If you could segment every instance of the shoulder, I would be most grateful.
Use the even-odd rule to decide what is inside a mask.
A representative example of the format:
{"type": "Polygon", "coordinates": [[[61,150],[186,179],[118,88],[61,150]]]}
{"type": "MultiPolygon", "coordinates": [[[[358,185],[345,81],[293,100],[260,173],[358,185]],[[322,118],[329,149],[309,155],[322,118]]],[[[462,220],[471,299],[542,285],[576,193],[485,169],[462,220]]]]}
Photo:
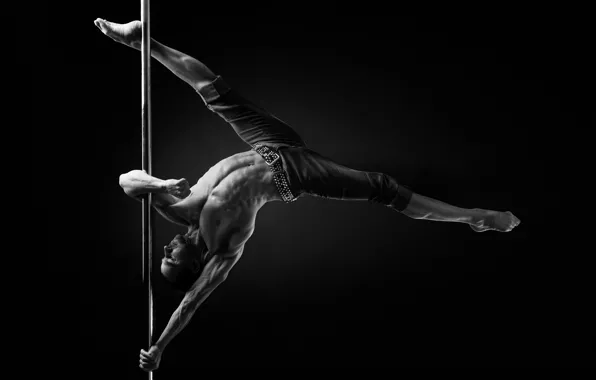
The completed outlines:
{"type": "Polygon", "coordinates": [[[220,248],[224,251],[226,255],[235,254],[243,249],[244,245],[254,232],[255,224],[255,217],[256,213],[250,208],[239,207],[233,209],[221,210],[215,218],[210,219],[208,223],[203,225],[210,225],[213,229],[213,241],[215,246],[220,248]]]}

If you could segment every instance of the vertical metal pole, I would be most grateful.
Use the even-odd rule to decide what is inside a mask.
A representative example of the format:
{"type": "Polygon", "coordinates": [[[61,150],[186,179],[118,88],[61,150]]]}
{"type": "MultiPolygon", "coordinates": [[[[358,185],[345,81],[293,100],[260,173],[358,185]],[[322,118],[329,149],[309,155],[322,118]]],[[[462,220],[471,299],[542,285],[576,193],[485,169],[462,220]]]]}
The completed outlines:
{"type": "MultiPolygon", "coordinates": [[[[150,34],[150,0],[141,0],[142,43],[141,47],[142,57],[142,169],[152,176],[152,154],[151,103],[150,62],[151,56],[150,43],[151,39],[150,34]]],[[[147,197],[143,199],[142,206],[143,248],[142,282],[147,292],[148,340],[148,348],[151,347],[153,331],[153,302],[151,281],[153,250],[153,240],[154,220],[151,206],[152,202],[152,195],[150,192],[147,197]]],[[[149,372],[149,380],[153,380],[152,372],[149,372]]]]}

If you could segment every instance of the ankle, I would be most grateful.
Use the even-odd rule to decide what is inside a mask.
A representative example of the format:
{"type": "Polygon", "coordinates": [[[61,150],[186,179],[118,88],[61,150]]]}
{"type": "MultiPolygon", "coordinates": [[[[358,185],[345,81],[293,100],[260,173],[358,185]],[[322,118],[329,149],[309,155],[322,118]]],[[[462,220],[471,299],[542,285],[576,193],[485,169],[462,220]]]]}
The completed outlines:
{"type": "Polygon", "coordinates": [[[472,208],[474,209],[469,209],[467,223],[471,225],[478,226],[482,224],[486,218],[487,215],[486,210],[477,208],[472,208]]]}

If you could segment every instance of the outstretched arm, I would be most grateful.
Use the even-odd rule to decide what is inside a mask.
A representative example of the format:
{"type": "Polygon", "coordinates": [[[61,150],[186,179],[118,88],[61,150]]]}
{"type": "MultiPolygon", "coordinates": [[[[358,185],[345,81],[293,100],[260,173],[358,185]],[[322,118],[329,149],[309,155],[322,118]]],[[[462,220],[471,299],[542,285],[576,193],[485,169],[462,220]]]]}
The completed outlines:
{"type": "Polygon", "coordinates": [[[229,272],[238,260],[240,255],[227,258],[220,255],[215,255],[207,264],[200,275],[191,288],[185,295],[179,306],[175,311],[166,327],[155,345],[162,351],[179,332],[187,325],[198,308],[216,288],[226,280],[229,272]]]}
{"type": "Polygon", "coordinates": [[[141,350],[141,360],[140,367],[148,371],[157,369],[164,349],[171,341],[176,336],[187,326],[195,312],[206,299],[227,277],[229,272],[241,256],[241,254],[237,254],[231,257],[226,257],[222,255],[216,255],[207,263],[200,276],[186,294],[178,307],[172,315],[166,327],[157,341],[148,352],[141,350]]]}

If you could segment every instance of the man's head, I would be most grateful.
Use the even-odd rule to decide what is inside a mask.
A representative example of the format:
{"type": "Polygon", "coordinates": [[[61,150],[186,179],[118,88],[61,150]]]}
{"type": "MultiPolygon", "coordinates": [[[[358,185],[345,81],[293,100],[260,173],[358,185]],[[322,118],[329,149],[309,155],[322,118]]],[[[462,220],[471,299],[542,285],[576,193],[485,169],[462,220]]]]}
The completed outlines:
{"type": "Polygon", "coordinates": [[[199,276],[201,272],[201,249],[196,245],[192,243],[190,239],[182,235],[177,235],[168,245],[164,246],[164,257],[161,264],[161,274],[177,289],[185,292],[189,289],[199,276]]]}

